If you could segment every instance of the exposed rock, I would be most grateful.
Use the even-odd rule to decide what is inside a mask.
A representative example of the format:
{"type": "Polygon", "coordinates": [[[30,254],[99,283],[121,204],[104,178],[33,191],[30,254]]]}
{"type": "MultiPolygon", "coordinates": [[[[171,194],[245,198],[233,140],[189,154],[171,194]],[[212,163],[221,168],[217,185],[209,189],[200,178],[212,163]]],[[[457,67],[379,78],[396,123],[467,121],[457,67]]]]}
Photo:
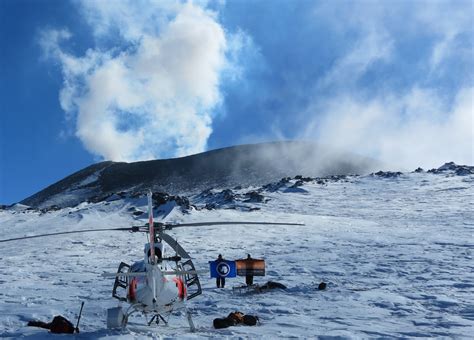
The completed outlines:
{"type": "Polygon", "coordinates": [[[170,195],[166,193],[157,192],[153,192],[152,195],[153,206],[159,206],[167,203],[170,199],[170,195]]]}
{"type": "Polygon", "coordinates": [[[284,177],[279,181],[275,183],[270,183],[263,186],[262,187],[263,190],[266,190],[272,192],[278,191],[281,188],[286,187],[289,182],[290,184],[291,178],[289,177],[284,177]]]}
{"type": "Polygon", "coordinates": [[[188,198],[184,196],[178,196],[170,195],[166,193],[158,192],[153,192],[152,194],[153,206],[158,207],[167,203],[171,201],[175,201],[178,206],[180,206],[182,211],[186,211],[190,209],[190,203],[188,198]]]}
{"type": "Polygon", "coordinates": [[[197,196],[197,197],[202,198],[212,197],[214,195],[212,191],[213,189],[214,188],[209,188],[204,190],[198,195],[197,196]]]}
{"type": "Polygon", "coordinates": [[[217,206],[234,203],[241,196],[233,192],[233,190],[229,189],[225,189],[219,192],[213,192],[213,189],[206,189],[206,190],[202,192],[198,195],[197,196],[198,199],[204,200],[208,203],[211,203],[217,206]]]}
{"type": "Polygon", "coordinates": [[[89,203],[97,203],[107,201],[113,194],[114,193],[109,193],[109,194],[93,196],[86,201],[89,203]]]}
{"type": "Polygon", "coordinates": [[[393,172],[389,171],[385,172],[383,171],[379,171],[375,173],[370,174],[372,175],[370,176],[376,176],[384,178],[396,178],[402,175],[402,172],[393,172]]]}
{"type": "Polygon", "coordinates": [[[437,170],[439,171],[456,170],[456,169],[458,166],[453,162],[448,162],[438,168],[437,170]]]}
{"type": "Polygon", "coordinates": [[[296,181],[292,186],[289,187],[292,188],[296,188],[304,185],[304,181],[300,180],[296,181]]]}
{"type": "Polygon", "coordinates": [[[263,195],[256,191],[252,191],[245,193],[245,197],[247,197],[247,199],[242,202],[249,203],[264,203],[267,201],[263,195]]]}
{"type": "Polygon", "coordinates": [[[453,162],[448,162],[436,169],[434,169],[428,170],[428,173],[439,174],[448,173],[452,173],[459,176],[464,176],[474,174],[474,166],[460,165],[458,165],[453,162]]]}
{"type": "Polygon", "coordinates": [[[460,167],[455,170],[456,175],[460,176],[464,176],[472,174],[474,174],[474,167],[470,167],[464,166],[465,167],[460,167]]]}
{"type": "Polygon", "coordinates": [[[144,195],[143,193],[138,191],[139,192],[131,192],[129,195],[130,198],[139,198],[143,196],[144,195]]]}
{"type": "Polygon", "coordinates": [[[60,207],[56,205],[53,205],[48,207],[38,210],[43,214],[51,211],[56,211],[61,210],[61,207],[60,207]]]}
{"type": "Polygon", "coordinates": [[[298,175],[293,178],[296,180],[300,180],[304,182],[310,182],[314,180],[314,178],[308,177],[303,177],[302,175],[298,175]]]}
{"type": "Polygon", "coordinates": [[[222,191],[221,191],[220,195],[221,195],[223,200],[228,203],[236,201],[235,200],[236,195],[234,193],[231,189],[226,189],[222,191]]]}
{"type": "Polygon", "coordinates": [[[205,209],[209,210],[213,210],[216,209],[216,205],[213,203],[208,203],[205,205],[205,209]]]}

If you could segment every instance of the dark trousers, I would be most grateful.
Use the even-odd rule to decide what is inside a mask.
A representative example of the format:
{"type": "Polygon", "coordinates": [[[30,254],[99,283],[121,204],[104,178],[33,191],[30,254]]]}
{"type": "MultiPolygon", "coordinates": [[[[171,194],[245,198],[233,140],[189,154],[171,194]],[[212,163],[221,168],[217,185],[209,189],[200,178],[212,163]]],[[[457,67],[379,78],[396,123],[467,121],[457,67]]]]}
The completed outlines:
{"type": "Polygon", "coordinates": [[[217,288],[224,288],[225,284],[225,278],[223,277],[217,277],[216,280],[216,284],[217,288]]]}
{"type": "Polygon", "coordinates": [[[253,275],[246,275],[246,284],[248,285],[252,285],[253,283],[253,275]]]}

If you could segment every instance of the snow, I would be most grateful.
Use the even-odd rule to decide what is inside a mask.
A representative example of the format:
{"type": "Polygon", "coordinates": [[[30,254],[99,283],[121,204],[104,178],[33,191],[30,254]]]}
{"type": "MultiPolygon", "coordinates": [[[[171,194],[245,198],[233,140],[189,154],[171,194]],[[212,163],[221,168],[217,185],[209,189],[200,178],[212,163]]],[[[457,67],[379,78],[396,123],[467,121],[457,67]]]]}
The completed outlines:
{"type": "MultiPolygon", "coordinates": [[[[100,278],[103,272],[115,272],[121,261],[129,263],[142,258],[144,235],[124,232],[80,234],[2,243],[0,249],[0,338],[57,339],[42,329],[26,327],[27,320],[49,321],[59,313],[75,323],[81,300],[85,302],[78,338],[136,339],[149,338],[312,338],[320,336],[350,338],[387,337],[434,337],[471,338],[474,328],[474,175],[462,176],[422,173],[406,173],[396,178],[382,178],[375,176],[352,177],[323,184],[312,182],[293,188],[294,180],[278,190],[265,193],[266,203],[251,203],[260,210],[237,209],[193,210],[186,214],[175,208],[166,217],[166,221],[179,222],[224,221],[273,221],[304,222],[306,226],[249,226],[178,228],[170,232],[192,256],[197,269],[207,269],[207,263],[222,253],[226,259],[243,258],[247,253],[266,260],[267,277],[255,277],[255,282],[278,281],[289,287],[286,291],[277,290],[261,294],[233,294],[231,287],[244,283],[244,278],[228,279],[224,290],[215,288],[215,280],[202,274],[203,294],[188,302],[198,331],[190,334],[184,315],[171,316],[169,325],[149,329],[133,325],[122,331],[106,330],[105,309],[117,306],[111,295],[113,280],[100,278]],[[261,326],[238,326],[220,330],[213,329],[212,320],[237,310],[260,317],[261,326]],[[323,292],[316,289],[322,280],[329,285],[323,292]]],[[[60,231],[81,229],[123,227],[145,223],[146,213],[140,221],[129,212],[131,206],[146,212],[146,202],[142,199],[123,199],[93,204],[84,203],[76,207],[43,213],[22,208],[0,211],[0,231],[2,239],[60,231]]],[[[169,205],[160,209],[167,213],[173,206],[169,205]]],[[[144,322],[138,316],[133,322],[144,322]]]]}
{"type": "Polygon", "coordinates": [[[103,171],[101,170],[87,177],[78,184],[79,188],[80,187],[84,186],[89,185],[98,181],[100,173],[103,171]]]}

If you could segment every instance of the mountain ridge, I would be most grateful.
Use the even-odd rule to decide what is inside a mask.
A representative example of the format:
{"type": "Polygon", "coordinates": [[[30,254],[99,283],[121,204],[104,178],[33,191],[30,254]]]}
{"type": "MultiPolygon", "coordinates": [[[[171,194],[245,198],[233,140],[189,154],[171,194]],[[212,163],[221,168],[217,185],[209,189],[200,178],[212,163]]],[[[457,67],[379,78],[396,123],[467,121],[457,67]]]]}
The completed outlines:
{"type": "Polygon", "coordinates": [[[103,195],[125,191],[143,191],[147,190],[162,191],[174,194],[195,193],[216,186],[230,187],[234,185],[252,186],[266,184],[284,177],[293,177],[297,175],[312,176],[343,175],[368,173],[380,166],[379,162],[346,152],[338,151],[309,142],[285,141],[233,146],[209,151],[193,155],[177,158],[134,162],[130,163],[106,161],[91,165],[74,173],[21,201],[20,203],[34,207],[43,207],[49,204],[50,199],[58,194],[63,196],[62,206],[71,206],[99,195],[103,195]]]}

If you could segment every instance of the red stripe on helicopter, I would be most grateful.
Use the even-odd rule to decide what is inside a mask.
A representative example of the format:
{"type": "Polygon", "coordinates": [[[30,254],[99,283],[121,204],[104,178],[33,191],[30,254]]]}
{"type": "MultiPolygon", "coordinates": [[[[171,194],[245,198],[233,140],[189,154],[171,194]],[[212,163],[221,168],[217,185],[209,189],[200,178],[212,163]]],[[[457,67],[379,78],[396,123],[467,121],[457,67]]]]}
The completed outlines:
{"type": "Polygon", "coordinates": [[[176,277],[172,279],[175,282],[178,289],[178,298],[183,301],[186,295],[186,287],[182,279],[177,277],[176,277]]]}
{"type": "Polygon", "coordinates": [[[135,301],[136,297],[137,281],[138,281],[137,278],[133,278],[130,283],[129,286],[129,290],[128,299],[132,301],[135,301]]]}

